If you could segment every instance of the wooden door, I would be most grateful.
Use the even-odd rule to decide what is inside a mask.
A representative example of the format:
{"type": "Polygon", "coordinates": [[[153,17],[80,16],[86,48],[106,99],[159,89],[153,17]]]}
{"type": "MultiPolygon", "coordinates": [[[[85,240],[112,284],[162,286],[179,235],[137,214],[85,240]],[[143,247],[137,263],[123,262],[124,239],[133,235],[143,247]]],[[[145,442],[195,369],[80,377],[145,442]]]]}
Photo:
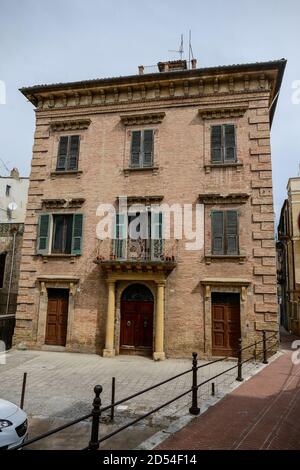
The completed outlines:
{"type": "Polygon", "coordinates": [[[122,301],[121,306],[121,320],[120,343],[120,352],[138,354],[151,354],[152,350],[153,334],[153,302],[137,301],[122,301]]]}
{"type": "Polygon", "coordinates": [[[212,303],[212,354],[215,356],[222,356],[228,355],[233,357],[237,356],[238,340],[240,337],[240,308],[238,304],[222,303],[224,304],[212,303]]]}
{"type": "Polygon", "coordinates": [[[66,342],[67,329],[68,315],[68,291],[64,289],[49,289],[48,294],[48,303],[47,320],[46,331],[45,344],[52,345],[65,346],[66,342]]]}

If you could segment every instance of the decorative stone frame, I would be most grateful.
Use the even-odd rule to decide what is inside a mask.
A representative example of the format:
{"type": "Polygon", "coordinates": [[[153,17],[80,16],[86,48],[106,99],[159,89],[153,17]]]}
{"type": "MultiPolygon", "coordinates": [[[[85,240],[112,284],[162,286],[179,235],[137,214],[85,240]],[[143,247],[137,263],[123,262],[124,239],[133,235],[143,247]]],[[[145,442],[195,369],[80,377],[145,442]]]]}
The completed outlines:
{"type": "Polygon", "coordinates": [[[84,145],[86,128],[74,128],[70,127],[68,131],[63,127],[60,129],[55,129],[55,132],[53,132],[53,137],[51,140],[51,147],[49,152],[51,156],[50,177],[53,179],[57,177],[64,176],[71,176],[80,177],[83,172],[81,168],[82,158],[84,151],[84,145]],[[57,170],[57,163],[58,153],[60,138],[63,136],[73,136],[78,134],[79,138],[79,147],[78,164],[77,169],[73,170],[57,170]]]}
{"type": "Polygon", "coordinates": [[[131,285],[136,284],[140,284],[144,285],[151,291],[153,298],[153,338],[152,351],[154,351],[155,330],[156,308],[156,286],[154,281],[145,281],[141,280],[133,281],[119,280],[121,281],[116,282],[116,295],[115,318],[115,332],[114,336],[115,354],[119,356],[120,350],[120,337],[121,315],[121,298],[123,293],[125,289],[131,285]]]}
{"type": "MultiPolygon", "coordinates": [[[[141,173],[139,172],[148,173],[150,172],[154,175],[158,174],[159,170],[159,129],[158,127],[161,121],[149,120],[146,125],[145,121],[140,121],[138,120],[133,122],[128,129],[127,125],[125,125],[125,136],[124,149],[123,166],[123,170],[124,176],[128,176],[133,173],[141,173]],[[136,130],[138,131],[142,131],[148,129],[153,129],[153,159],[151,167],[130,167],[131,149],[131,140],[132,132],[136,130]]],[[[160,114],[165,114],[163,113],[157,113],[160,114]]]]}
{"type": "Polygon", "coordinates": [[[236,293],[240,294],[240,316],[241,336],[244,346],[247,342],[251,343],[250,337],[254,334],[250,335],[250,326],[253,322],[249,315],[251,302],[249,298],[251,294],[249,287],[251,283],[248,279],[241,279],[229,278],[225,279],[217,278],[208,278],[202,280],[201,283],[203,287],[204,315],[204,355],[210,359],[212,356],[212,304],[211,295],[213,292],[228,293],[236,293]]]}
{"type": "Polygon", "coordinates": [[[219,169],[234,168],[240,172],[243,166],[242,157],[243,153],[241,152],[239,143],[240,137],[240,133],[239,124],[246,111],[247,107],[243,106],[239,106],[241,107],[228,108],[200,109],[198,112],[202,119],[203,123],[203,135],[204,157],[204,165],[205,173],[210,173],[214,168],[219,169]],[[212,163],[211,158],[211,125],[223,125],[225,124],[234,124],[236,129],[236,162],[229,162],[218,164],[212,163]]]}
{"type": "Polygon", "coordinates": [[[53,351],[54,349],[61,350],[72,350],[72,335],[75,312],[75,301],[76,287],[79,282],[79,278],[68,276],[52,276],[41,276],[37,278],[37,287],[39,290],[38,313],[37,326],[37,331],[36,344],[42,349],[46,349],[50,347],[53,351]],[[48,288],[63,289],[69,289],[68,318],[66,342],[66,346],[51,346],[45,345],[46,325],[47,321],[48,301],[48,288]]]}

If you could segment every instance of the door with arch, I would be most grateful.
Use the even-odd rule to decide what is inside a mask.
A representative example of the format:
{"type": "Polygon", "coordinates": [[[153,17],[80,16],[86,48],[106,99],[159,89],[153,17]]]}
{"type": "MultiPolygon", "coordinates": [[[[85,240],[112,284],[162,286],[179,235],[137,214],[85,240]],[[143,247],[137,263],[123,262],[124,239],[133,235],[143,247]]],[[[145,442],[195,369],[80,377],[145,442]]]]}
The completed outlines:
{"type": "Polygon", "coordinates": [[[121,303],[121,316],[120,339],[120,354],[151,355],[153,346],[153,308],[154,304],[152,292],[144,284],[133,284],[126,288],[122,294],[121,303]]]}

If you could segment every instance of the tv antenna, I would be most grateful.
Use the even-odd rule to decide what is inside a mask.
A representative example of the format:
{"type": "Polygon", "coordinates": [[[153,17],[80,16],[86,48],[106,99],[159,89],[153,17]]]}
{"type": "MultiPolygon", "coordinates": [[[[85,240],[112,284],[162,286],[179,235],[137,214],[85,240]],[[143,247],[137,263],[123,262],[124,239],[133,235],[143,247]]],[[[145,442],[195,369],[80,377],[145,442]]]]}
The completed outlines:
{"type": "Polygon", "coordinates": [[[181,34],[181,40],[179,50],[169,50],[169,52],[173,52],[181,54],[180,55],[180,60],[182,60],[184,51],[183,44],[183,34],[181,34]]]}
{"type": "Polygon", "coordinates": [[[191,30],[189,30],[189,59],[188,63],[190,64],[191,63],[191,59],[194,59],[193,50],[192,51],[191,35],[191,30]]]}

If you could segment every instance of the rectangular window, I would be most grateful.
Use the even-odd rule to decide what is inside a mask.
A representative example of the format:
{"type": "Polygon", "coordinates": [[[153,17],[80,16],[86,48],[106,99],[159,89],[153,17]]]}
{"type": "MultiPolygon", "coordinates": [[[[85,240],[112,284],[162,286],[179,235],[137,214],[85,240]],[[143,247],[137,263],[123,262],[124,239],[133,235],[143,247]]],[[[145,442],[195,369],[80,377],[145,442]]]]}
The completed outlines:
{"type": "Polygon", "coordinates": [[[7,253],[5,252],[0,254],[0,288],[3,288],[4,284],[5,268],[6,263],[6,259],[7,253]]]}
{"type": "Polygon", "coordinates": [[[154,260],[161,258],[163,249],[163,226],[162,213],[148,210],[150,211],[138,212],[134,214],[117,214],[116,217],[115,228],[114,255],[118,258],[141,260],[150,259],[154,260]]]}
{"type": "Polygon", "coordinates": [[[64,136],[60,138],[58,152],[56,171],[73,171],[78,169],[79,150],[80,138],[77,134],[73,136],[64,136]]]}
{"type": "Polygon", "coordinates": [[[6,196],[10,196],[11,185],[10,187],[10,185],[6,185],[6,196]]]}
{"type": "Polygon", "coordinates": [[[145,130],[141,131],[132,131],[131,150],[131,159],[130,166],[136,168],[145,168],[153,166],[153,146],[154,148],[153,139],[153,130],[145,130]]]}
{"type": "Polygon", "coordinates": [[[212,235],[212,254],[219,255],[234,255],[239,253],[238,230],[238,212],[233,210],[229,210],[227,211],[212,211],[211,215],[212,235]]]}
{"type": "Polygon", "coordinates": [[[211,159],[212,163],[217,164],[223,164],[236,162],[236,138],[235,125],[231,124],[225,124],[223,125],[215,125],[211,126],[211,159]]]}
{"type": "Polygon", "coordinates": [[[39,217],[38,236],[37,245],[37,253],[45,255],[52,254],[65,254],[80,255],[82,248],[83,220],[83,214],[41,214],[39,217]]]}

